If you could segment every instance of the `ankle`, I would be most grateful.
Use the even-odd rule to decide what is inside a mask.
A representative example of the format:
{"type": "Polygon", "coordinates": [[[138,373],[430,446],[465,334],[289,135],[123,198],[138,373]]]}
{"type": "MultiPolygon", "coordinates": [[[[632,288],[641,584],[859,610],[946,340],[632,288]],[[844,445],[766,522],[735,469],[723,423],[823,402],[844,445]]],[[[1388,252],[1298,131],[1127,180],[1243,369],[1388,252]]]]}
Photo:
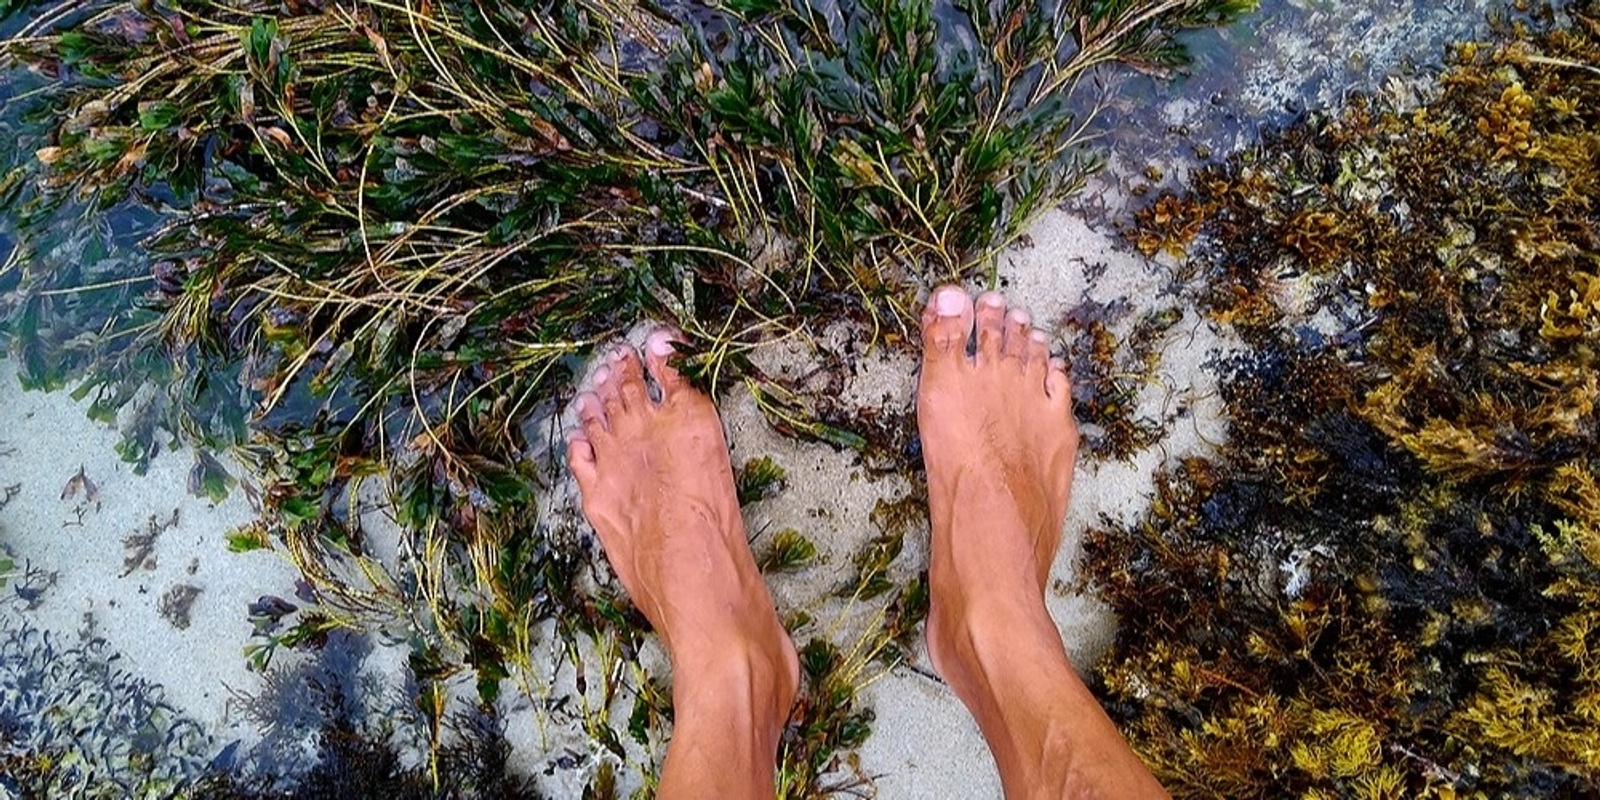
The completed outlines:
{"type": "Polygon", "coordinates": [[[758,728],[780,730],[798,693],[798,663],[793,646],[780,627],[760,635],[731,637],[706,646],[688,647],[672,653],[674,706],[682,711],[687,703],[697,703],[702,695],[716,695],[730,700],[734,706],[748,706],[751,710],[750,721],[758,728]]]}
{"type": "Polygon", "coordinates": [[[1013,594],[1007,597],[992,597],[986,602],[969,604],[958,612],[960,619],[955,625],[943,625],[943,663],[939,664],[941,674],[957,696],[980,717],[980,708],[993,707],[1022,687],[1035,686],[1072,669],[1058,631],[1041,598],[1013,594]]]}

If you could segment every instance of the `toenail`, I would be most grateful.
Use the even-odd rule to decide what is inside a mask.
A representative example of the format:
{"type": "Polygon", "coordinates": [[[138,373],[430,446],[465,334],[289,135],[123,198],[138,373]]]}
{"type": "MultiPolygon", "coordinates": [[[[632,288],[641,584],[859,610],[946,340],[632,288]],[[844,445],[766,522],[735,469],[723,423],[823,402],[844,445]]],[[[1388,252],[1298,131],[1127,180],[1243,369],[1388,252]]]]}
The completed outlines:
{"type": "Polygon", "coordinates": [[[985,294],[980,298],[980,302],[984,305],[993,308],[1002,307],[1005,303],[1003,296],[997,293],[990,292],[985,294]]]}
{"type": "Polygon", "coordinates": [[[625,352],[623,348],[619,347],[612,350],[608,356],[609,361],[614,364],[621,363],[625,358],[625,352]]]}
{"type": "Polygon", "coordinates": [[[963,293],[957,289],[952,288],[941,291],[935,300],[935,310],[941,316],[958,316],[964,309],[963,293]]]}
{"type": "Polygon", "coordinates": [[[1026,311],[1020,310],[1013,310],[1009,315],[1013,323],[1019,325],[1027,325],[1031,323],[1031,317],[1026,311]]]}
{"type": "Polygon", "coordinates": [[[656,335],[651,338],[648,345],[651,353],[657,356],[663,357],[671,355],[674,351],[674,343],[665,335],[656,335]]]}
{"type": "Polygon", "coordinates": [[[592,380],[597,385],[606,383],[611,376],[611,371],[609,367],[605,366],[601,366],[593,373],[592,380]]]}
{"type": "Polygon", "coordinates": [[[1042,331],[1034,330],[1031,334],[1031,338],[1033,342],[1041,344],[1047,344],[1049,336],[1042,331]]]}

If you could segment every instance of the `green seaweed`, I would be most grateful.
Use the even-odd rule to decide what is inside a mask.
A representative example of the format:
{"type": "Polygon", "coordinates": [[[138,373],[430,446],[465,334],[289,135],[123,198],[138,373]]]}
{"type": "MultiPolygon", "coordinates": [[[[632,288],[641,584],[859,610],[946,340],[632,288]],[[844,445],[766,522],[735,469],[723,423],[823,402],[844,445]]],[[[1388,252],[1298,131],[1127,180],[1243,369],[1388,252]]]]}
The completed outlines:
{"type": "Polygon", "coordinates": [[[787,471],[769,456],[764,456],[758,459],[750,459],[736,472],[735,479],[737,497],[740,505],[747,505],[769,497],[782,490],[787,471]]]}
{"type": "Polygon", "coordinates": [[[816,547],[811,541],[794,529],[785,529],[774,534],[766,549],[758,558],[758,565],[763,572],[772,572],[791,571],[807,565],[816,558],[816,547]]]}

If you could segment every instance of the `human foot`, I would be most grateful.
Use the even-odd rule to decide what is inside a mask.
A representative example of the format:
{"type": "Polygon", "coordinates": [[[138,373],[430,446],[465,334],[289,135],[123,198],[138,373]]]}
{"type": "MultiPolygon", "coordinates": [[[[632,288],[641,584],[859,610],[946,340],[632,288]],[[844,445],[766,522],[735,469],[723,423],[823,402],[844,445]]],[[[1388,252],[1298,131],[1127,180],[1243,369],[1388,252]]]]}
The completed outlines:
{"type": "Polygon", "coordinates": [[[967,293],[952,286],[934,292],[922,317],[924,351],[917,410],[928,479],[932,533],[928,643],[934,665],[975,718],[993,754],[1007,798],[1161,798],[1166,796],[1073,670],[1044,602],[1045,583],[1061,536],[1078,441],[1064,364],[1050,358],[1044,338],[1033,331],[1030,319],[992,292],[979,298],[976,309],[967,293]],[[967,356],[967,342],[976,330],[976,355],[967,356]]]}
{"type": "Polygon", "coordinates": [[[924,351],[917,400],[917,415],[927,473],[933,538],[930,568],[931,602],[928,629],[930,653],[939,672],[961,693],[966,673],[978,667],[964,663],[974,622],[1026,612],[1035,624],[1044,613],[1043,599],[1049,571],[1061,539],[1078,440],[1065,364],[1050,358],[1044,334],[1034,331],[1027,312],[1007,308],[1004,298],[993,292],[979,296],[976,306],[965,291],[947,286],[935,291],[921,317],[924,351]],[[975,335],[977,352],[968,356],[968,341],[975,335]]]}
{"type": "Polygon", "coordinates": [[[670,797],[674,786],[703,794],[710,787],[721,787],[716,796],[770,796],[777,740],[798,688],[798,664],[794,647],[782,627],[748,545],[737,499],[727,445],[715,405],[667,363],[674,347],[668,333],[657,330],[646,342],[649,377],[660,392],[654,400],[638,353],[622,345],[610,352],[573,402],[582,427],[569,438],[567,460],[579,484],[583,508],[624,588],[664,641],[673,664],[673,691],[676,722],[662,781],[661,796],[670,797]],[[729,785],[731,764],[746,749],[757,778],[754,789],[729,785]]]}

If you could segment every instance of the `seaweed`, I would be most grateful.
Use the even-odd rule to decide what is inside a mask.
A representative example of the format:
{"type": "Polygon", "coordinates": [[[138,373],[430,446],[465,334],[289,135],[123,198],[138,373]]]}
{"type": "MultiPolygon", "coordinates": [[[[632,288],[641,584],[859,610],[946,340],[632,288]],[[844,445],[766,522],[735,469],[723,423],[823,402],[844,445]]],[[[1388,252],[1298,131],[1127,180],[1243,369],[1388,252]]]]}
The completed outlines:
{"type": "Polygon", "coordinates": [[[741,505],[747,505],[774,495],[783,489],[786,474],[786,470],[775,462],[769,455],[756,459],[750,459],[736,472],[735,479],[738,500],[741,505]]]}
{"type": "Polygon", "coordinates": [[[142,569],[147,571],[155,569],[156,565],[155,549],[157,540],[165,531],[175,528],[178,524],[178,509],[174,508],[171,516],[164,520],[157,514],[150,515],[143,529],[131,532],[124,537],[122,544],[126,553],[123,564],[123,569],[118,577],[126,577],[136,570],[142,569]]]}
{"type": "Polygon", "coordinates": [[[1281,131],[1253,151],[1197,175],[1188,195],[1164,197],[1143,212],[1133,237],[1144,249],[1180,252],[1208,315],[1233,329],[1248,346],[1220,367],[1231,437],[1216,456],[1177,463],[1161,476],[1150,513],[1130,525],[1107,523],[1087,538],[1086,575],[1130,626],[1096,669],[1097,690],[1143,757],[1178,797],[1586,797],[1600,791],[1600,691],[1595,668],[1600,570],[1595,350],[1600,338],[1591,307],[1600,236],[1596,221],[1600,110],[1579,99],[1600,96],[1600,5],[1580,1],[1557,9],[1532,3],[1526,16],[1499,22],[1495,41],[1456,45],[1444,70],[1419,85],[1420,103],[1390,93],[1364,98],[1281,131]]]}
{"type": "Polygon", "coordinates": [[[78,796],[148,798],[170,797],[206,772],[213,743],[206,732],[167,703],[160,688],[122,669],[102,639],[71,644],[22,622],[0,617],[0,787],[13,796],[30,797],[78,796]]]}
{"type": "Polygon", "coordinates": [[[766,548],[756,560],[763,573],[795,570],[807,564],[816,558],[816,546],[802,534],[793,529],[785,529],[775,533],[766,548]]]}
{"type": "Polygon", "coordinates": [[[439,724],[443,732],[430,732],[431,723],[420,710],[422,686],[413,684],[398,696],[379,690],[361,674],[360,665],[372,645],[346,633],[340,643],[295,666],[272,669],[258,694],[236,696],[238,710],[264,733],[262,743],[218,764],[189,793],[196,797],[272,799],[383,795],[404,798],[541,797],[530,778],[512,774],[503,722],[491,706],[470,705],[450,711],[439,724]],[[434,737],[442,738],[426,759],[416,759],[418,738],[425,742],[434,737]]]}
{"type": "Polygon", "coordinates": [[[158,610],[162,617],[179,630],[186,629],[191,625],[191,612],[193,605],[203,591],[200,587],[189,584],[176,584],[169,588],[163,595],[158,604],[158,610]]]}
{"type": "Polygon", "coordinates": [[[1160,349],[1164,337],[1182,318],[1182,311],[1175,306],[1140,314],[1128,327],[1127,333],[1119,339],[1112,327],[1131,311],[1124,303],[1102,304],[1086,300],[1066,316],[1065,327],[1070,336],[1069,349],[1073,383],[1074,414],[1084,431],[1084,442],[1090,456],[1099,459],[1124,459],[1158,444],[1165,437],[1166,421],[1140,416],[1140,391],[1151,382],[1160,362],[1160,349]]]}

